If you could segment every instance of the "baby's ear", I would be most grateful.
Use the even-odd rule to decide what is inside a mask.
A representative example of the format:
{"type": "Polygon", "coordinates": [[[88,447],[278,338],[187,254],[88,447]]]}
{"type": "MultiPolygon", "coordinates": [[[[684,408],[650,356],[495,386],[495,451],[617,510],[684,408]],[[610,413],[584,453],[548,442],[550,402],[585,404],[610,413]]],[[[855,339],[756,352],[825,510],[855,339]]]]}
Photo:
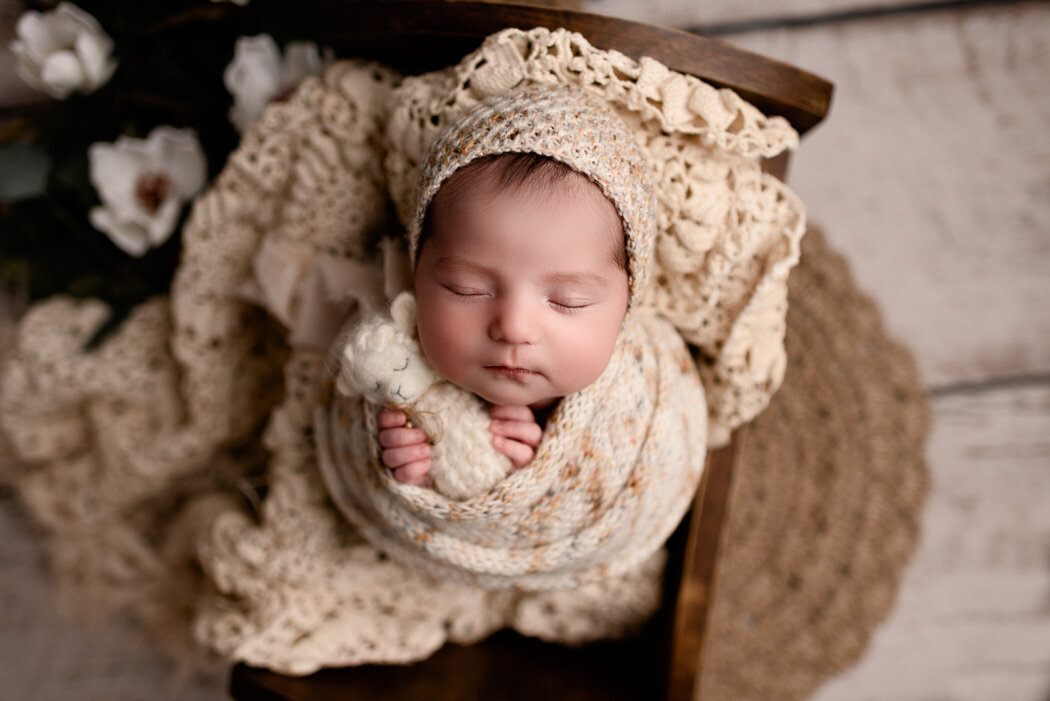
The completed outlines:
{"type": "Polygon", "coordinates": [[[403,292],[395,298],[391,304],[390,313],[395,326],[399,330],[411,337],[416,336],[417,306],[414,295],[410,292],[403,292]]]}

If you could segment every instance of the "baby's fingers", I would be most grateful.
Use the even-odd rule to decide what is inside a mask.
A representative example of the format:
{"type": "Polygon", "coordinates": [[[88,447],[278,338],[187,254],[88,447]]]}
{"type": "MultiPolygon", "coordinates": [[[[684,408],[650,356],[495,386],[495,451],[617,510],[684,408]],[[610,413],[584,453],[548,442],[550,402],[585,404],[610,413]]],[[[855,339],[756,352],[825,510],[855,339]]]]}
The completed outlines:
{"type": "Polygon", "coordinates": [[[494,435],[512,439],[533,448],[538,446],[542,437],[542,428],[533,421],[515,421],[498,419],[491,422],[490,429],[494,435]]]}
{"type": "Polygon", "coordinates": [[[381,429],[396,428],[407,424],[407,417],[404,412],[390,409],[384,409],[379,414],[377,418],[377,424],[381,429]]]}
{"type": "Polygon", "coordinates": [[[430,458],[413,462],[398,468],[394,470],[394,476],[397,481],[407,484],[418,486],[428,486],[429,482],[427,475],[431,467],[431,463],[430,458]]]}
{"type": "Polygon", "coordinates": [[[384,448],[389,448],[400,447],[423,443],[427,443],[427,436],[421,429],[413,428],[387,428],[380,431],[378,437],[380,445],[384,448]]]}
{"type": "Polygon", "coordinates": [[[535,456],[535,452],[529,445],[500,436],[494,436],[492,443],[496,450],[509,458],[515,469],[521,469],[530,463],[535,456]]]}
{"type": "Polygon", "coordinates": [[[411,445],[387,448],[383,450],[381,456],[383,464],[390,468],[400,468],[415,462],[426,460],[429,464],[429,459],[431,450],[429,445],[425,443],[419,443],[411,445]]]}

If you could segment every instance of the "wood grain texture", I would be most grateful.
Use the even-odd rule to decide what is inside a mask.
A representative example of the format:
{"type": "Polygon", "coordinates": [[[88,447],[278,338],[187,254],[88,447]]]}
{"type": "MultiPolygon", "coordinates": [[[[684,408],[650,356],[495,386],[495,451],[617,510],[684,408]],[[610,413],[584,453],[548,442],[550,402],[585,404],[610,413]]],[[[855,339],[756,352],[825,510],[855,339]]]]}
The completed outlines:
{"type": "Polygon", "coordinates": [[[863,663],[826,685],[816,697],[816,701],[922,700],[969,701],[1000,699],[1015,701],[1046,701],[1050,696],[1050,421],[1050,387],[1050,383],[983,391],[978,390],[937,398],[933,404],[936,420],[927,452],[934,484],[923,519],[923,542],[901,588],[895,611],[877,634],[863,663]]]}
{"type": "MultiPolygon", "coordinates": [[[[735,431],[729,445],[709,453],[701,482],[688,523],[688,532],[683,556],[675,556],[676,548],[671,548],[672,557],[665,576],[681,582],[674,598],[665,597],[665,601],[674,601],[667,681],[666,701],[688,701],[700,687],[704,666],[696,664],[696,660],[703,660],[712,603],[717,595],[717,584],[729,520],[729,495],[736,467],[735,459],[739,440],[746,440],[746,428],[735,431]]],[[[675,582],[665,582],[665,590],[673,590],[675,582]]]]}
{"type": "Polygon", "coordinates": [[[719,26],[750,23],[768,23],[772,21],[813,20],[830,17],[840,17],[855,14],[867,15],[892,12],[901,8],[949,6],[959,4],[958,0],[738,0],[717,0],[713,2],[687,2],[680,0],[650,0],[644,3],[633,0],[584,0],[581,7],[589,12],[658,24],[687,28],[719,26]]]}
{"type": "Polygon", "coordinates": [[[1036,3],[993,9],[743,35],[730,38],[754,50],[819,72],[836,83],[836,96],[829,119],[809,136],[793,159],[791,183],[832,241],[851,260],[861,286],[874,293],[884,308],[890,331],[916,351],[925,382],[932,386],[1050,372],[1050,314],[1045,313],[1050,294],[1050,131],[1046,127],[1050,114],[1050,4],[1036,3]]]}
{"type": "Polygon", "coordinates": [[[325,44],[334,48],[338,56],[367,58],[380,61],[407,73],[420,73],[452,64],[479,46],[484,38],[504,28],[562,27],[581,34],[597,49],[615,49],[633,58],[651,57],[680,72],[695,75],[719,87],[729,87],[764,111],[785,116],[800,133],[818,124],[827,113],[833,87],[821,77],[725,43],[682,31],[578,12],[512,5],[495,6],[488,2],[387,1],[382,3],[320,0],[325,44]],[[404,50],[406,44],[414,47],[410,53],[404,50]]]}
{"type": "MultiPolygon", "coordinates": [[[[692,2],[684,0],[649,0],[642,2],[635,0],[583,0],[582,7],[585,11],[676,27],[692,27],[767,20],[771,18],[788,18],[809,17],[841,13],[858,10],[886,9],[917,4],[906,0],[740,0],[718,0],[711,2],[692,2]]],[[[933,4],[948,3],[953,0],[933,0],[933,4]]]]}

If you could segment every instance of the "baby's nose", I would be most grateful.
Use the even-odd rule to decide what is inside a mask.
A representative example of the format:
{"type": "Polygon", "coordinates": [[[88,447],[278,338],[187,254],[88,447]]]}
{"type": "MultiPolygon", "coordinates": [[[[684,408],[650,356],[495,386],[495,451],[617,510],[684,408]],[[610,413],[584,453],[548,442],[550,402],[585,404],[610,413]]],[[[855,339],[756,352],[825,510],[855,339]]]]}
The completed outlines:
{"type": "Polygon", "coordinates": [[[494,340],[511,344],[531,344],[536,342],[538,334],[537,321],[533,312],[527,308],[527,304],[517,301],[509,300],[500,304],[490,326],[489,335],[494,340]]]}

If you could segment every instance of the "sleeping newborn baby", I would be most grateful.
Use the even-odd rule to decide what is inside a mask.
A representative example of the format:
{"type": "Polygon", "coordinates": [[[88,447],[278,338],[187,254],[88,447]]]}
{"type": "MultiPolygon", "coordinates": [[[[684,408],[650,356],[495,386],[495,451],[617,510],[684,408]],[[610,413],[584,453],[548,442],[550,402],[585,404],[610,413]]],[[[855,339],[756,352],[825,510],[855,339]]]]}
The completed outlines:
{"type": "MultiPolygon", "coordinates": [[[[440,375],[489,403],[493,446],[519,468],[531,462],[542,435],[541,422],[561,397],[590,385],[606,367],[628,306],[628,280],[622,223],[613,205],[589,179],[559,161],[531,153],[486,156],[460,169],[445,182],[433,200],[422,231],[414,279],[418,308],[418,335],[424,354],[440,375]]],[[[379,417],[383,461],[401,482],[423,485],[431,465],[429,438],[418,428],[405,427],[407,417],[400,411],[386,410],[379,417]]]]}
{"type": "MultiPolygon", "coordinates": [[[[518,469],[530,463],[542,438],[542,424],[561,398],[591,385],[607,367],[628,307],[633,270],[627,269],[631,237],[651,237],[651,224],[640,155],[614,114],[593,104],[577,91],[535,87],[504,97],[501,103],[445,134],[432,149],[424,168],[419,219],[411,238],[414,263],[414,289],[418,304],[418,336],[424,355],[441,376],[488,403],[492,445],[518,469]],[[539,110],[551,110],[563,120],[566,134],[553,133],[549,115],[536,116],[539,110]],[[578,146],[565,149],[570,131],[578,146]],[[577,113],[565,115],[566,105],[577,113]]],[[[402,483],[421,485],[429,483],[432,436],[409,424],[405,412],[389,409],[378,415],[383,462],[402,483]]],[[[645,261],[632,261],[639,270],[645,261]]]]}
{"type": "Polygon", "coordinates": [[[338,349],[338,394],[321,396],[315,420],[321,468],[334,501],[367,541],[387,554],[440,578],[452,578],[486,588],[544,589],[567,588],[627,573],[659,549],[686,511],[701,474],[706,442],[706,402],[695,363],[674,324],[640,303],[656,230],[645,162],[626,124],[610,107],[577,88],[538,85],[516,90],[477,105],[438,136],[422,163],[416,207],[407,227],[415,293],[397,296],[389,311],[356,323],[338,349]],[[379,361],[380,376],[358,376],[369,359],[379,361]],[[483,454],[505,467],[479,469],[483,454]]]}

